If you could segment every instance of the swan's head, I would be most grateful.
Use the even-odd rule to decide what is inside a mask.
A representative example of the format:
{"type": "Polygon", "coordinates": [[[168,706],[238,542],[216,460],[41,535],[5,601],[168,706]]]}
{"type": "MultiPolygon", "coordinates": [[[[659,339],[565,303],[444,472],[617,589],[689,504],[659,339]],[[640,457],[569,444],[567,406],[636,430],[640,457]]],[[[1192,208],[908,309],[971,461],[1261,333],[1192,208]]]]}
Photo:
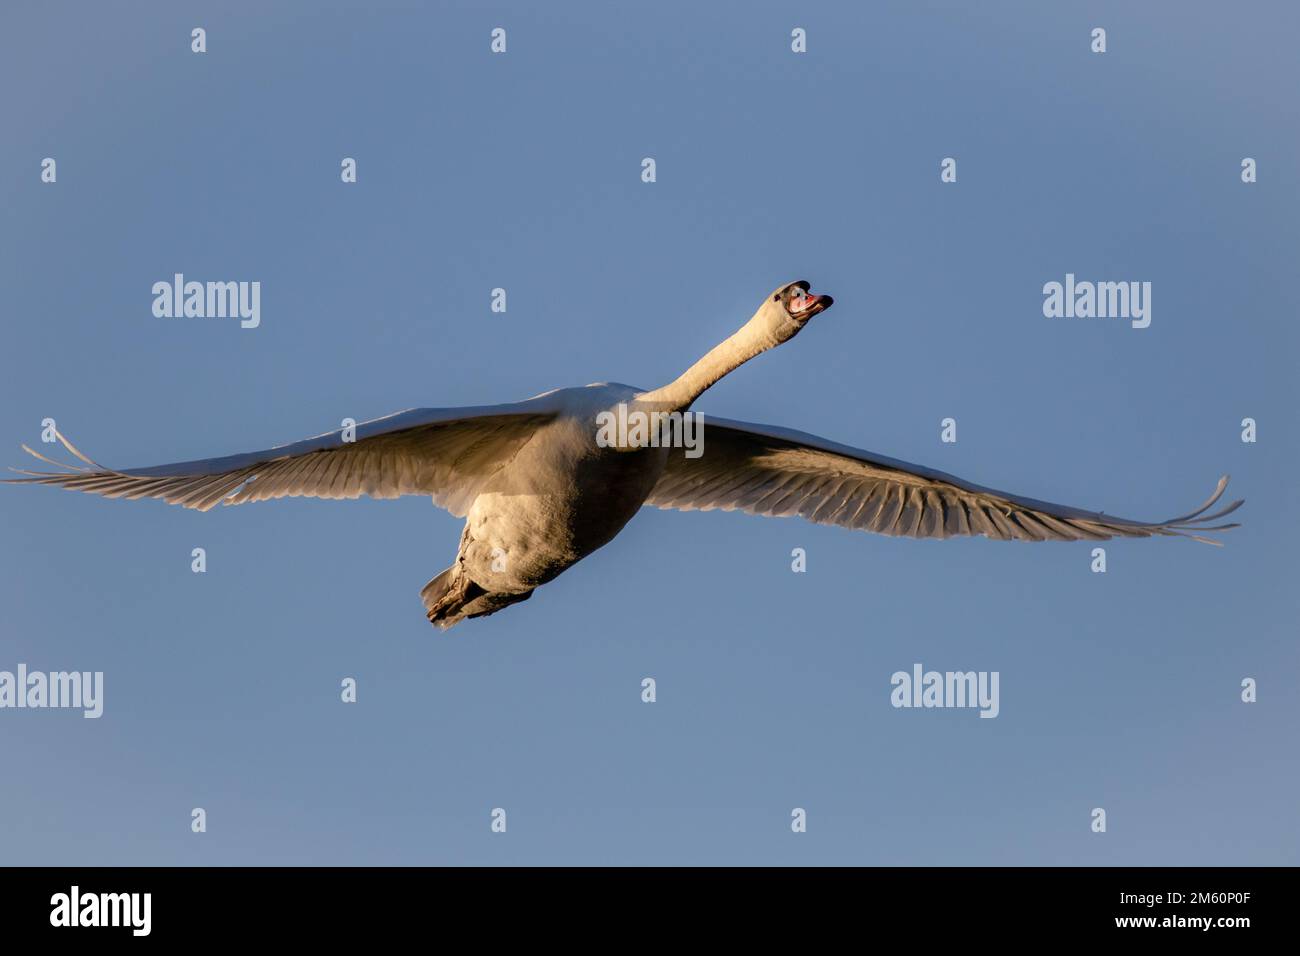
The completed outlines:
{"type": "Polygon", "coordinates": [[[811,293],[809,281],[800,280],[786,286],[775,293],[773,299],[780,303],[790,317],[801,325],[817,314],[830,307],[834,303],[830,295],[819,295],[811,293]]]}
{"type": "Polygon", "coordinates": [[[769,295],[759,313],[776,335],[778,340],[783,342],[799,332],[812,317],[833,305],[832,296],[812,294],[810,290],[810,283],[804,279],[781,286],[769,295]]]}

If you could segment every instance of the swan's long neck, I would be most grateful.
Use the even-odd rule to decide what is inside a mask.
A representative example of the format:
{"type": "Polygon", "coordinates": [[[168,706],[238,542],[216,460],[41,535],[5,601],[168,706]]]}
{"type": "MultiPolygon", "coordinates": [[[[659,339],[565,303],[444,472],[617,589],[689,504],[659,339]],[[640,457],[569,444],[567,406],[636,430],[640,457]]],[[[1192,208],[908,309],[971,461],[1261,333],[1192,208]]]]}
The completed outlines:
{"type": "Polygon", "coordinates": [[[725,376],[749,360],[786,340],[797,328],[784,337],[780,336],[763,309],[732,335],[712,349],[675,380],[661,388],[639,394],[635,400],[669,411],[684,411],[705,391],[725,376]]]}

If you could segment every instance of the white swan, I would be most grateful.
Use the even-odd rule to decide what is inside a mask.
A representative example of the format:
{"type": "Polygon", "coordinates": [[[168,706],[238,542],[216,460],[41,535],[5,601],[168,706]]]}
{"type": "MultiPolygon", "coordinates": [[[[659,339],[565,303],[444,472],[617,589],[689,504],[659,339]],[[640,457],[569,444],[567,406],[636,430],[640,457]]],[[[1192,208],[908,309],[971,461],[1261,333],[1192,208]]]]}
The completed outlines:
{"type": "Polygon", "coordinates": [[[833,304],[801,281],[777,288],[747,323],[670,384],[650,392],[614,383],[555,390],[520,403],[479,407],[410,410],[359,425],[351,443],[340,430],[285,446],[242,455],[116,471],[95,464],[59,434],[58,438],[85,466],[66,465],[22,447],[63,472],[20,472],[30,477],[8,481],[56,485],[112,497],[152,497],[197,510],[287,496],[346,498],[424,494],[456,516],[466,517],[456,561],[421,590],[429,621],[441,628],[515,604],[614,537],[644,504],[683,510],[737,509],[765,516],[797,515],[813,521],[893,535],[933,538],[975,534],[1002,540],[1104,540],[1114,536],[1185,535],[1216,544],[1199,534],[1238,526],[1207,524],[1237,509],[1240,500],[1214,514],[1205,513],[1224,493],[1226,476],[1202,508],[1176,519],[1143,523],[1006,494],[946,474],[787,429],[711,418],[703,422],[703,455],[693,458],[667,447],[607,447],[597,442],[597,416],[622,404],[640,411],[685,411],[709,387],[746,361],[794,337],[810,319],[833,304]]]}

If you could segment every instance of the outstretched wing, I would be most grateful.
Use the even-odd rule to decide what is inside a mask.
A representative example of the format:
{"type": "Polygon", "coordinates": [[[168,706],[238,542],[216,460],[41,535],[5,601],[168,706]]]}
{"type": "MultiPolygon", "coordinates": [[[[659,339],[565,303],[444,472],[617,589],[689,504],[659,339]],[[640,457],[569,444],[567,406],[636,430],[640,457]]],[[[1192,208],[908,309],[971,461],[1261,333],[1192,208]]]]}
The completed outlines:
{"type": "Polygon", "coordinates": [[[738,510],[757,515],[780,517],[796,515],[818,523],[915,538],[943,538],[976,534],[999,540],[1104,540],[1117,536],[1185,535],[1207,543],[1220,544],[1200,534],[1232,528],[1237,524],[1206,526],[1242,505],[1239,500],[1213,514],[1205,514],[1221,497],[1229,479],[1223,477],[1210,500],[1190,514],[1158,523],[1139,522],[1040,501],[977,486],[947,474],[787,429],[711,418],[704,421],[702,455],[694,460],[675,452],[646,503],[669,510],[738,510]]]}
{"type": "Polygon", "coordinates": [[[354,440],[345,442],[343,430],[248,454],[122,470],[105,469],[81,453],[59,433],[58,438],[85,466],[60,463],[23,446],[32,455],[64,470],[57,472],[19,472],[28,476],[6,482],[55,485],[114,498],[157,498],[204,512],[219,503],[230,505],[282,497],[355,498],[363,494],[377,499],[428,493],[436,504],[463,517],[484,482],[516,453],[555,413],[544,397],[517,404],[444,409],[413,409],[357,425],[354,440]]]}

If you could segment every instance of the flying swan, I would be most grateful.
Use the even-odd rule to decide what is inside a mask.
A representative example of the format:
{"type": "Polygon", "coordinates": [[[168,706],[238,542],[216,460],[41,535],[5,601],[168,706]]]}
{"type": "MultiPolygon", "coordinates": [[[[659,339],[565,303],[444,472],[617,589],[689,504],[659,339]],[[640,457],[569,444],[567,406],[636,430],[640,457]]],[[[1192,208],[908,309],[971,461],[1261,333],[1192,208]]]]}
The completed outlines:
{"type": "Polygon", "coordinates": [[[1187,515],[1152,524],[1025,498],[975,485],[947,474],[788,429],[715,418],[702,422],[700,451],[694,457],[624,430],[620,442],[598,441],[597,419],[604,413],[685,413],[705,390],[749,360],[791,339],[833,302],[800,280],[775,289],[746,324],[670,383],[651,392],[613,382],[553,390],[523,402],[491,406],[412,409],[311,439],[248,454],[117,471],[98,466],[58,433],[59,440],[83,465],[62,464],[23,446],[24,450],[62,471],[30,472],[7,483],[51,484],[114,498],[157,498],[195,510],[282,497],[354,498],[428,494],[435,504],[466,520],[455,561],[420,591],[429,621],[442,629],[525,600],[538,588],[614,538],[643,505],[682,510],[737,509],[762,516],[798,516],[819,523],[918,539],[978,535],[997,540],[1089,540],[1174,534],[1218,544],[1202,534],[1234,528],[1237,524],[1210,524],[1239,508],[1241,500],[1207,515],[1227,487],[1226,475],[1205,505],[1187,515]]]}

